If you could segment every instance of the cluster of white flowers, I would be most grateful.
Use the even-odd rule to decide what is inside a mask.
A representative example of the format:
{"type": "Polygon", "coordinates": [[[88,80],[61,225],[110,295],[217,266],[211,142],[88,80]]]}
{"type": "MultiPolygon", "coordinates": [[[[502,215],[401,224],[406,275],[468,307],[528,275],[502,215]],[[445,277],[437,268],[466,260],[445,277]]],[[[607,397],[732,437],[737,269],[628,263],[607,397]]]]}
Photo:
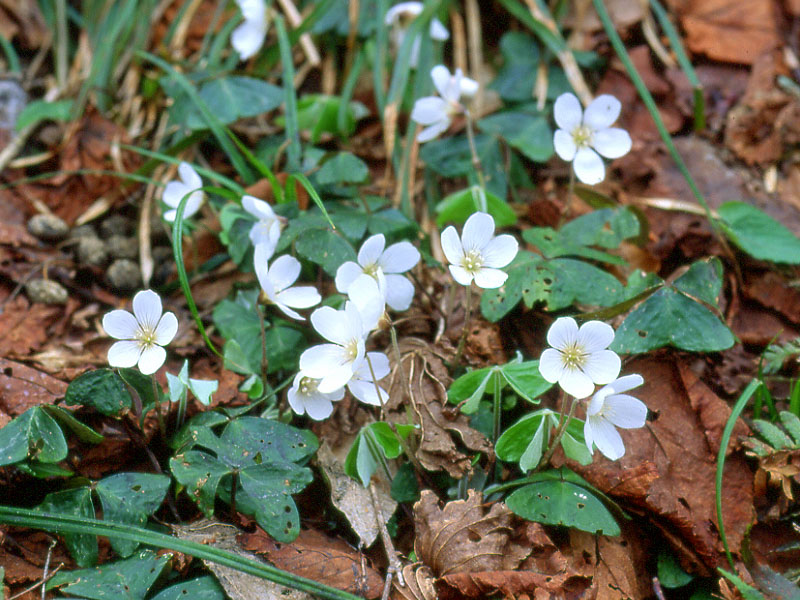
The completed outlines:
{"type": "Polygon", "coordinates": [[[588,321],[579,328],[575,320],[569,317],[561,317],[554,322],[547,333],[547,340],[551,348],[545,349],[540,358],[539,369],[541,374],[548,382],[558,383],[566,393],[578,399],[588,398],[595,390],[595,384],[605,385],[588,402],[584,433],[587,446],[591,452],[594,444],[609,459],[615,460],[624,455],[625,449],[622,439],[615,427],[630,429],[644,426],[648,409],[640,400],[623,393],[642,384],[644,379],[638,374],[618,377],[622,362],[616,353],[607,349],[614,339],[614,329],[602,321],[588,321]]]}
{"type": "Polygon", "coordinates": [[[412,110],[411,119],[425,127],[417,136],[418,142],[426,142],[435,138],[449,127],[453,116],[464,112],[464,107],[461,103],[461,96],[472,97],[478,91],[479,85],[476,81],[465,76],[460,69],[456,69],[455,74],[451,74],[449,70],[443,65],[436,65],[431,71],[431,77],[440,96],[430,96],[417,99],[412,110]]]}
{"type": "Polygon", "coordinates": [[[177,215],[177,208],[182,199],[188,194],[190,194],[185,206],[183,218],[189,218],[199,211],[205,199],[205,193],[200,189],[203,185],[202,180],[195,170],[189,163],[181,162],[178,168],[179,180],[167,183],[162,194],[162,201],[171,209],[164,212],[163,217],[167,222],[174,222],[177,215]]]}

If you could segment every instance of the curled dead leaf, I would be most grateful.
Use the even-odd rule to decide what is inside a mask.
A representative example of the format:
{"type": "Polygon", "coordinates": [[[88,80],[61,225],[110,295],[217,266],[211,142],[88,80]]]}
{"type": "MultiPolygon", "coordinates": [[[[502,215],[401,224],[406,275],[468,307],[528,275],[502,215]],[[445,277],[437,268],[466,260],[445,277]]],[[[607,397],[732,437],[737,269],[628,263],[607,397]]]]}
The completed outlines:
{"type": "Polygon", "coordinates": [[[404,585],[401,585],[397,579],[394,580],[394,590],[392,596],[392,600],[438,600],[439,597],[435,588],[434,583],[435,579],[429,567],[420,563],[405,566],[402,571],[404,585]]]}

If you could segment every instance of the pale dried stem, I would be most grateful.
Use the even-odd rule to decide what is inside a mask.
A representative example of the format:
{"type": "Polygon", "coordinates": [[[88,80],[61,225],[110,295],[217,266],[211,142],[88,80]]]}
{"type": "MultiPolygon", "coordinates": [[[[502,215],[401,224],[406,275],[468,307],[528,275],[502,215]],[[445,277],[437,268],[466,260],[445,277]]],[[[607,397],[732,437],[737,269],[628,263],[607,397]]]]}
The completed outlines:
{"type": "MultiPolygon", "coordinates": [[[[482,84],[484,80],[484,63],[482,49],[483,45],[481,16],[477,0],[466,0],[465,4],[467,31],[467,40],[470,64],[470,72],[475,80],[482,84]]],[[[484,94],[484,88],[481,84],[473,100],[473,107],[477,115],[483,114],[484,94]]]]}
{"type": "MultiPolygon", "coordinates": [[[[302,48],[309,62],[314,66],[318,66],[321,61],[320,55],[309,33],[306,32],[301,35],[299,40],[302,48]]],[[[290,25],[295,28],[302,24],[302,17],[291,0],[278,0],[279,3],[290,25]]]]}

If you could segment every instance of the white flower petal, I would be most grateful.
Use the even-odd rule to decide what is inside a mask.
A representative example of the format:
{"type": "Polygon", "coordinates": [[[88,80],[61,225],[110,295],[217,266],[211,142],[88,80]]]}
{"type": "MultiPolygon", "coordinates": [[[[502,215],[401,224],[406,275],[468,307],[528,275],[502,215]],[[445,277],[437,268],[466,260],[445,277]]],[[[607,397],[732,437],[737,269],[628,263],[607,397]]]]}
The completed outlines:
{"type": "Polygon", "coordinates": [[[583,123],[591,128],[595,132],[609,127],[616,121],[619,116],[621,108],[621,103],[613,96],[605,94],[595,98],[588,106],[583,116],[583,123]]]}
{"type": "Polygon", "coordinates": [[[423,3],[415,1],[408,1],[406,2],[401,2],[391,7],[387,12],[385,18],[385,24],[390,25],[397,21],[402,15],[406,15],[415,16],[421,13],[423,9],[423,3]]]}
{"type": "Polygon", "coordinates": [[[479,88],[479,83],[475,80],[465,76],[460,80],[460,95],[469,98],[473,96],[478,92],[479,88]]]}
{"type": "Polygon", "coordinates": [[[303,403],[304,408],[309,417],[317,421],[323,420],[329,417],[333,411],[333,403],[321,393],[319,396],[307,397],[303,403]]]}
{"type": "Polygon", "coordinates": [[[349,261],[342,264],[337,270],[335,281],[336,289],[341,293],[346,294],[350,286],[359,276],[363,274],[363,270],[361,266],[355,262],[349,261]]]}
{"type": "Polygon", "coordinates": [[[448,88],[451,83],[452,76],[448,68],[442,65],[436,65],[431,70],[430,74],[436,89],[443,98],[448,98],[449,94],[448,88]]]}
{"type": "Polygon", "coordinates": [[[155,329],[158,324],[162,314],[162,304],[161,299],[157,293],[151,290],[142,290],[135,295],[132,302],[134,315],[140,326],[151,331],[155,329]]]}
{"type": "Polygon", "coordinates": [[[564,93],[557,98],[554,104],[554,119],[559,128],[570,132],[576,127],[580,125],[582,121],[583,112],[578,98],[573,93],[564,93]]]}
{"type": "Polygon", "coordinates": [[[577,146],[572,135],[563,129],[557,129],[554,134],[554,148],[559,157],[567,162],[571,162],[575,157],[577,150],[577,146]]]}
{"type": "Polygon", "coordinates": [[[559,384],[566,393],[578,399],[586,398],[594,392],[594,384],[587,374],[579,370],[565,368],[558,382],[559,384]]]}
{"type": "Polygon", "coordinates": [[[308,308],[317,304],[321,301],[321,297],[317,289],[311,286],[296,286],[284,290],[277,294],[276,298],[278,302],[294,308],[299,308],[301,309],[308,308]]]}
{"type": "Polygon", "coordinates": [[[173,209],[172,209],[163,213],[163,219],[169,223],[172,223],[177,217],[177,210],[173,209]]]}
{"type": "Polygon", "coordinates": [[[242,206],[246,211],[260,220],[271,221],[277,218],[276,214],[270,205],[264,201],[249,195],[244,195],[242,198],[242,206]]]}
{"type": "Polygon", "coordinates": [[[138,369],[145,375],[150,375],[156,372],[164,363],[166,359],[166,352],[163,347],[153,344],[143,350],[138,361],[138,369]]]}
{"type": "Polygon", "coordinates": [[[261,288],[270,300],[274,301],[275,289],[272,281],[269,275],[269,266],[268,261],[272,253],[269,243],[265,244],[256,244],[254,248],[254,270],[258,281],[261,288]]]}
{"type": "Polygon", "coordinates": [[[178,322],[175,314],[171,312],[165,312],[161,318],[155,331],[155,343],[162,346],[169,344],[174,338],[177,333],[178,327],[178,322]]]}
{"type": "Polygon", "coordinates": [[[593,150],[587,147],[583,147],[578,149],[573,161],[573,168],[578,179],[583,183],[590,185],[594,185],[603,181],[605,174],[605,168],[601,157],[593,150]]]}
{"type": "Polygon", "coordinates": [[[383,270],[385,274],[392,274],[403,273],[414,267],[420,261],[420,253],[409,241],[403,241],[391,245],[386,249],[378,260],[378,264],[383,270]]]}
{"type": "Polygon", "coordinates": [[[415,291],[413,283],[403,276],[390,274],[386,276],[386,287],[385,294],[386,298],[385,302],[391,308],[396,311],[404,311],[409,308],[413,299],[415,291]]]}
{"type": "Polygon", "coordinates": [[[540,357],[539,364],[539,372],[545,380],[551,383],[555,383],[559,381],[565,369],[563,358],[561,353],[557,350],[552,348],[548,348],[543,351],[540,357]]]}
{"type": "Polygon", "coordinates": [[[485,267],[498,268],[504,267],[510,263],[515,257],[518,251],[518,242],[513,236],[506,234],[495,237],[484,248],[482,252],[485,267]]]}
{"type": "Polygon", "coordinates": [[[323,393],[329,393],[346,385],[351,379],[353,374],[352,363],[348,363],[339,366],[328,372],[321,380],[319,384],[318,390],[323,393]]]}
{"type": "Polygon", "coordinates": [[[628,153],[631,149],[632,145],[632,141],[628,132],[623,129],[617,128],[608,128],[595,132],[593,137],[592,146],[598,153],[607,158],[612,159],[618,158],[628,153]]]}
{"type": "MultiPolygon", "coordinates": [[[[310,318],[312,325],[319,334],[327,340],[336,344],[343,345],[352,337],[352,331],[342,311],[338,311],[330,307],[325,306],[315,310],[312,314],[310,318]]],[[[301,370],[307,370],[301,363],[301,370]]]]}
{"type": "Polygon", "coordinates": [[[162,200],[168,207],[177,208],[177,207],[184,196],[188,193],[192,191],[192,188],[179,181],[170,181],[165,187],[162,196],[162,200]]]}
{"type": "Polygon", "coordinates": [[[625,394],[614,394],[605,399],[603,415],[607,420],[617,427],[628,429],[639,428],[645,426],[648,409],[645,404],[638,399],[625,394]]]}
{"type": "Polygon", "coordinates": [[[577,338],[578,344],[582,347],[584,352],[591,353],[605,349],[613,342],[615,335],[614,329],[606,323],[598,320],[593,320],[584,323],[580,328],[577,338]]]}
{"type": "Polygon", "coordinates": [[[202,188],[202,180],[199,175],[192,166],[192,165],[186,162],[181,162],[178,168],[178,172],[181,179],[188,188],[193,189],[202,188]]]}
{"type": "Polygon", "coordinates": [[[557,349],[563,349],[575,344],[578,339],[579,328],[574,318],[568,317],[560,317],[551,325],[547,333],[547,341],[550,346],[557,349]]]}
{"type": "Polygon", "coordinates": [[[441,41],[446,41],[449,37],[449,32],[443,23],[435,17],[430,21],[429,33],[430,37],[434,40],[441,41]]]}
{"type": "Polygon", "coordinates": [[[621,361],[619,356],[614,352],[610,350],[602,350],[588,355],[582,369],[593,382],[601,385],[609,383],[616,379],[621,369],[621,361]]]}
{"type": "MultiPolygon", "coordinates": [[[[195,192],[190,195],[187,201],[184,209],[183,218],[188,219],[198,212],[204,201],[205,197],[204,192],[195,192]]],[[[175,215],[177,217],[177,210],[175,215]]]]}
{"type": "Polygon", "coordinates": [[[306,376],[319,379],[323,377],[333,370],[341,366],[347,358],[346,353],[341,346],[333,344],[320,344],[307,349],[300,355],[299,364],[301,370],[306,376]]]}
{"type": "Polygon", "coordinates": [[[113,367],[129,368],[135,366],[138,362],[141,351],[141,347],[139,342],[127,340],[116,342],[109,348],[107,356],[109,364],[113,367]]]}
{"type": "Polygon", "coordinates": [[[588,416],[584,424],[584,434],[585,442],[590,453],[593,453],[593,434],[592,425],[588,416]]]}
{"type": "Polygon", "coordinates": [[[461,239],[463,247],[466,251],[475,250],[482,251],[487,245],[494,235],[495,225],[494,219],[488,213],[476,212],[469,217],[464,226],[461,239]]]}
{"type": "Polygon", "coordinates": [[[454,265],[459,265],[464,255],[464,250],[459,236],[454,226],[448,226],[441,234],[441,245],[445,256],[450,263],[454,265]]]}
{"type": "Polygon", "coordinates": [[[508,274],[498,269],[483,267],[474,275],[474,280],[476,285],[484,289],[495,289],[501,287],[505,282],[508,277],[508,274]]]}
{"type": "Polygon", "coordinates": [[[625,451],[624,445],[621,437],[612,424],[602,418],[595,417],[591,417],[586,421],[591,424],[593,441],[600,451],[608,458],[615,461],[624,455],[625,451]]]}
{"type": "Polygon", "coordinates": [[[255,21],[246,20],[234,29],[231,35],[231,44],[238,54],[241,60],[246,60],[255,55],[259,50],[263,44],[266,33],[266,29],[262,24],[255,21]]]}
{"type": "Polygon", "coordinates": [[[109,336],[117,339],[126,340],[134,339],[139,329],[139,324],[135,317],[128,311],[117,309],[108,313],[103,317],[102,324],[104,330],[109,336]]]}
{"type": "Polygon", "coordinates": [[[460,284],[465,286],[469,286],[473,279],[473,275],[466,270],[462,267],[458,265],[450,265],[449,269],[455,281],[460,284]]]}
{"type": "Polygon", "coordinates": [[[441,98],[434,96],[419,98],[415,103],[411,115],[412,120],[422,125],[440,125],[445,122],[449,125],[448,107],[447,103],[441,98]]]}
{"type": "Polygon", "coordinates": [[[358,255],[358,263],[363,267],[365,267],[377,264],[385,247],[385,238],[383,234],[376,234],[365,240],[360,249],[358,255]]]}
{"type": "Polygon", "coordinates": [[[618,378],[606,387],[611,387],[614,393],[619,393],[628,391],[643,384],[644,380],[642,376],[638,374],[631,374],[618,378]]]}
{"type": "Polygon", "coordinates": [[[268,271],[269,278],[273,284],[277,293],[293,285],[299,276],[301,269],[301,264],[297,259],[290,255],[282,255],[274,260],[268,271]]]}
{"type": "Polygon", "coordinates": [[[447,130],[450,124],[450,118],[446,118],[441,121],[433,124],[421,130],[416,139],[421,144],[436,138],[443,132],[447,130]]]}
{"type": "Polygon", "coordinates": [[[370,405],[379,406],[388,401],[389,397],[385,390],[379,387],[380,393],[380,398],[376,389],[376,385],[373,381],[368,381],[351,379],[348,383],[347,387],[354,397],[360,401],[370,405]]]}
{"type": "MultiPolygon", "coordinates": [[[[390,363],[388,357],[382,352],[369,352],[367,354],[369,362],[365,360],[363,364],[366,365],[366,372],[369,376],[369,380],[372,380],[372,374],[374,373],[376,380],[380,381],[390,373],[390,363]],[[371,372],[369,368],[371,364],[372,370],[371,372]]],[[[365,376],[361,379],[367,379],[365,376]]]]}

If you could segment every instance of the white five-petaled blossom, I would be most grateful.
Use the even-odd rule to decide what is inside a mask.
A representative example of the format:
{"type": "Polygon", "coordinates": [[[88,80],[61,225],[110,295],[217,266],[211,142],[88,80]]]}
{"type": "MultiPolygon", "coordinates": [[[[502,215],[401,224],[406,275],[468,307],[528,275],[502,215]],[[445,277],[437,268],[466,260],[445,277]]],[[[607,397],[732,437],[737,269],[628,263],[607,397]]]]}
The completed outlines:
{"type": "Polygon", "coordinates": [[[592,443],[609,459],[616,460],[624,455],[625,449],[621,436],[614,427],[630,429],[643,427],[646,421],[647,409],[646,405],[635,397],[622,393],[641,385],[644,381],[641,375],[633,374],[618,378],[596,392],[589,403],[584,428],[584,434],[587,446],[592,453],[592,443]]]}
{"type": "Polygon", "coordinates": [[[138,364],[139,370],[146,375],[154,373],[162,366],[166,358],[166,352],[163,346],[169,343],[177,333],[178,325],[176,316],[171,312],[162,313],[162,303],[158,294],[151,290],[142,290],[133,297],[133,314],[125,310],[113,310],[105,315],[102,322],[103,327],[108,335],[121,341],[115,342],[108,351],[108,363],[114,367],[132,367],[138,364]]]}
{"type": "Polygon", "coordinates": [[[269,266],[267,254],[268,248],[263,244],[255,245],[254,258],[255,272],[262,290],[262,298],[274,305],[286,315],[296,320],[306,320],[303,316],[297,313],[293,308],[308,308],[317,304],[321,301],[321,297],[316,288],[309,286],[299,286],[291,287],[297,279],[301,270],[301,264],[297,259],[289,255],[283,255],[277,258],[269,266]]]}
{"type": "Polygon", "coordinates": [[[259,220],[252,226],[249,236],[254,246],[263,245],[266,250],[265,255],[268,260],[274,252],[280,237],[282,225],[281,219],[267,202],[245,194],[242,199],[242,207],[250,214],[256,217],[259,220]]]}
{"type": "Polygon", "coordinates": [[[268,25],[266,7],[264,0],[235,0],[241,11],[244,21],[231,33],[231,43],[240,56],[240,60],[245,60],[256,54],[263,44],[266,34],[268,25]]]}
{"type": "Polygon", "coordinates": [[[417,264],[420,258],[420,253],[409,241],[402,241],[385,248],[385,238],[383,234],[376,234],[367,239],[362,245],[358,254],[358,262],[349,261],[344,263],[338,268],[335,279],[336,287],[340,293],[348,293],[351,285],[360,275],[365,274],[374,278],[389,307],[397,311],[407,310],[414,296],[414,286],[406,277],[401,274],[409,270],[417,264]]]}
{"type": "Polygon", "coordinates": [[[411,115],[411,119],[425,127],[417,136],[418,142],[426,142],[436,137],[448,128],[454,115],[465,111],[460,101],[462,96],[471,97],[477,92],[479,85],[476,81],[464,76],[461,69],[456,69],[455,74],[451,74],[449,70],[443,65],[436,65],[430,72],[435,86],[441,97],[437,96],[424,97],[416,100],[411,115]]]}
{"type": "Polygon", "coordinates": [[[601,182],[605,176],[605,168],[601,156],[611,159],[618,158],[628,153],[632,146],[631,138],[624,129],[610,127],[620,115],[621,104],[615,97],[607,94],[599,96],[592,101],[584,113],[577,97],[570,93],[564,93],[557,98],[554,105],[554,118],[559,128],[554,132],[554,145],[556,153],[565,161],[572,162],[575,174],[582,183],[593,185],[601,182]]]}
{"type": "Polygon", "coordinates": [[[307,349],[301,355],[299,361],[300,370],[307,376],[319,380],[318,388],[321,393],[331,393],[349,382],[365,357],[365,342],[370,329],[365,326],[358,307],[349,300],[341,311],[326,306],[316,309],[309,318],[316,331],[331,343],[317,345],[307,349]]]}
{"type": "Polygon", "coordinates": [[[200,189],[203,185],[201,178],[189,163],[181,162],[178,168],[180,180],[168,182],[163,191],[162,200],[170,209],[163,214],[163,218],[169,222],[173,222],[177,215],[177,208],[183,197],[190,193],[183,214],[184,218],[189,218],[199,210],[205,199],[205,193],[200,189]]]}
{"type": "Polygon", "coordinates": [[[518,243],[513,236],[506,234],[494,237],[495,221],[489,214],[478,212],[470,216],[465,223],[461,239],[453,226],[448,227],[441,233],[441,245],[446,258],[451,263],[449,268],[454,279],[461,285],[469,286],[473,280],[480,287],[486,289],[497,288],[503,285],[508,275],[499,269],[510,263],[518,252],[518,243]]]}
{"type": "Polygon", "coordinates": [[[287,393],[287,399],[291,407],[298,415],[307,414],[311,418],[318,421],[329,417],[333,410],[332,402],[341,400],[344,396],[344,387],[339,388],[327,393],[319,392],[319,386],[320,380],[309,377],[301,371],[295,377],[292,386],[287,393]]]}
{"type": "Polygon", "coordinates": [[[545,349],[540,358],[539,371],[548,382],[558,383],[565,392],[578,399],[588,397],[594,390],[594,384],[606,384],[616,380],[622,366],[619,356],[607,348],[614,340],[614,331],[611,326],[600,321],[588,321],[579,328],[575,320],[570,317],[560,317],[551,326],[547,334],[547,342],[552,348],[545,349]]]}
{"type": "Polygon", "coordinates": [[[372,277],[365,274],[361,274],[351,283],[348,289],[348,296],[349,302],[355,305],[358,310],[361,317],[363,329],[368,333],[378,329],[382,319],[386,311],[386,304],[384,296],[380,290],[377,281],[372,277]]]}
{"type": "MultiPolygon", "coordinates": [[[[397,3],[387,11],[385,18],[385,24],[391,26],[391,40],[396,52],[402,45],[411,21],[423,11],[423,2],[410,1],[397,3]]],[[[449,32],[443,24],[435,17],[430,21],[429,34],[432,40],[443,41],[449,39],[449,32]]],[[[417,67],[421,41],[418,36],[412,43],[409,65],[413,68],[417,67]]]]}
{"type": "Polygon", "coordinates": [[[387,376],[390,372],[389,360],[383,352],[368,352],[365,359],[355,371],[347,386],[352,395],[360,401],[371,405],[380,406],[386,403],[389,398],[388,393],[381,387],[375,383],[387,376]]]}

